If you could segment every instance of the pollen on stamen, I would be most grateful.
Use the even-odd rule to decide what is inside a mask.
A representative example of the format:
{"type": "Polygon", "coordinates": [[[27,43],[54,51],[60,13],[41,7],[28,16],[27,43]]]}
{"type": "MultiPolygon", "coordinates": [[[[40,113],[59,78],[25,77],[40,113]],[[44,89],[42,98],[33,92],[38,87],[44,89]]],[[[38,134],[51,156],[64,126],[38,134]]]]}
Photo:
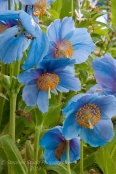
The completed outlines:
{"type": "Polygon", "coordinates": [[[73,49],[72,44],[69,40],[62,40],[62,41],[58,43],[54,49],[54,54],[56,58],[56,59],[61,58],[72,58],[73,53],[73,49]]]}
{"type": "Polygon", "coordinates": [[[46,5],[46,0],[37,0],[37,1],[33,6],[33,15],[36,16],[40,16],[44,14],[45,13],[46,5]]]}
{"type": "Polygon", "coordinates": [[[9,28],[9,26],[4,24],[0,24],[0,33],[4,32],[5,30],[9,28]]]}
{"type": "Polygon", "coordinates": [[[55,74],[49,73],[45,73],[43,74],[38,78],[37,83],[38,88],[41,90],[47,91],[55,89],[59,82],[59,77],[55,74]]]}
{"type": "Polygon", "coordinates": [[[101,118],[100,111],[96,104],[92,103],[88,104],[87,104],[82,107],[77,111],[75,117],[76,115],[76,117],[75,121],[81,126],[84,128],[88,128],[93,129],[93,128],[97,123],[100,119],[101,118]]]}

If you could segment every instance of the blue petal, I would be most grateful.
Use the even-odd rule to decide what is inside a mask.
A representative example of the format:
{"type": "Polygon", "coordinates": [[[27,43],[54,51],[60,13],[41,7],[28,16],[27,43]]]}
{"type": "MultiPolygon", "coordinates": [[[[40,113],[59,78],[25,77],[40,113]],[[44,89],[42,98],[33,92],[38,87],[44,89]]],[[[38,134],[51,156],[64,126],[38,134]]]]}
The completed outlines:
{"type": "Polygon", "coordinates": [[[64,20],[60,21],[61,23],[60,36],[61,34],[61,40],[66,39],[70,39],[73,34],[75,29],[75,25],[73,20],[72,17],[66,17],[62,19],[64,20]]]}
{"type": "Polygon", "coordinates": [[[0,20],[8,20],[15,19],[19,19],[19,14],[23,12],[22,10],[17,11],[9,10],[3,13],[0,13],[0,20]]]}
{"type": "Polygon", "coordinates": [[[106,54],[105,56],[100,59],[94,59],[93,64],[92,62],[92,66],[94,70],[94,74],[99,85],[101,85],[103,89],[106,94],[112,94],[116,96],[116,74],[115,76],[116,72],[116,62],[110,55],[106,54]]]}
{"type": "Polygon", "coordinates": [[[43,32],[41,29],[40,32],[39,37],[35,38],[31,43],[29,52],[28,53],[28,54],[27,58],[22,67],[24,70],[25,68],[25,70],[30,68],[38,63],[39,63],[41,62],[43,58],[46,54],[48,50],[48,42],[47,37],[43,32]]]}
{"type": "Polygon", "coordinates": [[[0,3],[0,13],[4,11],[4,13],[7,9],[8,11],[8,1],[6,0],[1,0],[0,3]]]}
{"type": "Polygon", "coordinates": [[[90,35],[87,31],[87,29],[83,28],[76,28],[73,35],[70,40],[72,43],[74,51],[73,56],[72,58],[76,59],[76,63],[78,64],[83,62],[86,61],[91,52],[95,50],[95,46],[92,40],[90,35]]]}
{"type": "Polygon", "coordinates": [[[20,2],[24,5],[30,5],[35,4],[37,0],[20,0],[20,2]]]}
{"type": "Polygon", "coordinates": [[[59,85],[57,85],[56,89],[61,92],[68,92],[70,90],[68,89],[67,89],[59,85]]]}
{"type": "Polygon", "coordinates": [[[55,127],[47,132],[47,133],[44,134],[40,140],[40,146],[41,146],[47,149],[51,150],[55,150],[59,145],[60,144],[63,142],[62,131],[61,127],[59,126],[57,126],[55,127]]]}
{"type": "Polygon", "coordinates": [[[70,141],[70,162],[72,163],[79,159],[80,157],[80,141],[78,137],[75,138],[71,140],[70,141]]]}
{"type": "Polygon", "coordinates": [[[42,74],[41,70],[36,69],[33,69],[26,71],[22,73],[18,76],[18,81],[24,84],[26,84],[30,81],[34,79],[38,79],[41,75],[42,74]]]}
{"type": "Polygon", "coordinates": [[[30,42],[30,41],[26,39],[23,35],[19,35],[16,39],[16,37],[14,37],[14,35],[10,38],[9,36],[5,37],[4,36],[5,34],[9,34],[11,30],[12,34],[14,33],[12,32],[16,33],[17,30],[13,30],[16,28],[11,28],[7,30],[0,35],[0,39],[2,39],[4,40],[1,40],[0,47],[0,57],[1,57],[4,64],[13,62],[14,61],[17,59],[20,60],[22,58],[23,54],[23,53],[27,48],[30,42]]]}
{"type": "Polygon", "coordinates": [[[87,93],[92,94],[96,93],[96,94],[100,95],[104,95],[104,93],[102,87],[98,84],[95,85],[88,90],[87,93]]]}
{"type": "Polygon", "coordinates": [[[35,85],[26,85],[23,90],[22,97],[25,102],[27,106],[32,106],[36,105],[38,96],[39,90],[37,86],[37,84],[33,84],[35,85]]]}
{"type": "Polygon", "coordinates": [[[67,118],[64,122],[63,129],[62,130],[62,134],[67,140],[71,140],[71,139],[76,137],[79,133],[81,129],[81,127],[76,123],[75,118],[76,118],[73,112],[71,115],[67,117],[67,118]]]}
{"type": "Polygon", "coordinates": [[[97,105],[100,109],[100,111],[104,113],[110,118],[112,118],[115,114],[116,116],[116,97],[112,96],[104,96],[102,95],[100,96],[93,101],[93,103],[97,104],[97,105]]]}
{"type": "Polygon", "coordinates": [[[37,99],[37,103],[39,108],[42,113],[44,113],[48,111],[49,100],[48,99],[48,91],[40,91],[37,99]]]}
{"type": "Polygon", "coordinates": [[[54,165],[58,164],[59,162],[57,158],[55,156],[55,151],[53,150],[49,150],[45,149],[44,152],[45,163],[51,166],[54,165]]]}
{"type": "Polygon", "coordinates": [[[22,10],[20,14],[19,14],[21,22],[23,26],[26,30],[27,31],[31,34],[36,37],[38,37],[38,36],[40,33],[40,28],[38,24],[34,21],[32,17],[25,12],[23,11],[22,10]]]}
{"type": "Polygon", "coordinates": [[[87,143],[93,147],[96,147],[105,145],[107,141],[108,142],[111,141],[114,135],[114,133],[112,123],[110,119],[108,120],[101,120],[95,125],[93,129],[82,128],[82,129],[79,135],[80,135],[81,138],[87,143]]]}
{"type": "MultiPolygon", "coordinates": [[[[77,91],[79,91],[81,88],[81,84],[78,78],[73,77],[66,75],[61,74],[63,73],[57,73],[57,74],[60,79],[59,86],[61,86],[70,90],[77,91]]],[[[64,92],[63,90],[62,92],[64,92]]]]}

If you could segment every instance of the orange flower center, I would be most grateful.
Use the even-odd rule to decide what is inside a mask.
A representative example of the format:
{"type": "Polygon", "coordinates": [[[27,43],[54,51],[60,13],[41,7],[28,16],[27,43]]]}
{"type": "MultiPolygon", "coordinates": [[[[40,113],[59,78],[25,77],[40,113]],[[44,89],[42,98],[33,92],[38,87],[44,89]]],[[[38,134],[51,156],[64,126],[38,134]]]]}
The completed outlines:
{"type": "Polygon", "coordinates": [[[33,15],[36,16],[40,16],[44,14],[45,13],[46,5],[46,0],[37,0],[37,1],[33,6],[33,15]]]}
{"type": "Polygon", "coordinates": [[[85,128],[88,128],[93,129],[93,128],[100,119],[101,117],[99,107],[98,109],[97,105],[90,103],[92,104],[87,104],[80,108],[76,114],[75,117],[76,115],[76,122],[80,125],[85,128]]]}
{"type": "Polygon", "coordinates": [[[62,40],[62,41],[58,43],[54,49],[54,54],[57,59],[60,58],[72,58],[73,53],[73,49],[72,44],[69,40],[62,40]]]}
{"type": "Polygon", "coordinates": [[[0,33],[4,32],[6,29],[11,28],[9,26],[4,24],[0,24],[0,33]]]}
{"type": "Polygon", "coordinates": [[[45,90],[43,91],[51,90],[55,89],[59,82],[59,77],[55,74],[47,73],[42,74],[40,77],[39,77],[37,81],[37,85],[40,90],[45,90]]]}

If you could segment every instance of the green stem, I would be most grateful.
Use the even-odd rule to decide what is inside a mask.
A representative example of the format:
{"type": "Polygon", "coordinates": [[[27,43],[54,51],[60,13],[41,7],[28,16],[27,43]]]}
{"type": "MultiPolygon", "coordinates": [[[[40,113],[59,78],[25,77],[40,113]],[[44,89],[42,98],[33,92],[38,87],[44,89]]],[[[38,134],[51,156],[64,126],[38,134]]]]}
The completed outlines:
{"type": "Polygon", "coordinates": [[[71,12],[73,18],[74,7],[74,3],[73,0],[71,0],[71,12]]]}
{"type": "Polygon", "coordinates": [[[84,143],[82,139],[81,140],[80,153],[80,174],[83,174],[83,143],[84,143]]]}
{"type": "Polygon", "coordinates": [[[60,92],[58,92],[58,99],[57,100],[58,104],[60,104],[62,99],[62,93],[60,92]]]}
{"type": "Polygon", "coordinates": [[[67,165],[67,169],[68,173],[66,174],[71,174],[70,165],[70,154],[69,156],[70,148],[69,143],[70,143],[68,139],[66,142],[66,151],[67,165]]]}
{"type": "Polygon", "coordinates": [[[9,129],[9,134],[14,142],[15,142],[15,116],[16,104],[17,94],[15,93],[11,93],[10,96],[10,116],[9,129]]]}
{"type": "Polygon", "coordinates": [[[36,174],[37,169],[38,157],[39,141],[41,129],[41,126],[37,126],[39,127],[35,127],[35,132],[34,145],[34,156],[32,170],[32,174],[36,174]]]}

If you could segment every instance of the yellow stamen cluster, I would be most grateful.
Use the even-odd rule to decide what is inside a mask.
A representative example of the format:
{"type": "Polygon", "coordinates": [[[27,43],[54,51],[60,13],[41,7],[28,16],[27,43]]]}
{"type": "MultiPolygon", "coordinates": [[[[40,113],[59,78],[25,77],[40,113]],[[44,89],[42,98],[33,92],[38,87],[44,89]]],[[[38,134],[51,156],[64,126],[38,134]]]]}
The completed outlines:
{"type": "Polygon", "coordinates": [[[33,6],[33,15],[36,16],[40,16],[44,14],[45,13],[46,5],[46,0],[37,0],[37,1],[33,6]]]}
{"type": "Polygon", "coordinates": [[[55,89],[59,82],[59,77],[55,74],[49,73],[45,73],[43,74],[38,78],[37,83],[38,88],[41,90],[47,91],[55,89]]]}
{"type": "Polygon", "coordinates": [[[55,156],[60,162],[61,158],[61,157],[64,152],[66,148],[66,140],[63,141],[65,142],[63,142],[56,148],[55,152],[55,156]]]}
{"type": "Polygon", "coordinates": [[[9,28],[9,26],[4,24],[0,24],[0,33],[4,32],[5,30],[9,28]]]}
{"type": "Polygon", "coordinates": [[[62,41],[58,43],[54,49],[54,54],[57,59],[60,58],[72,58],[73,53],[73,49],[72,44],[69,40],[62,40],[62,41]]]}
{"type": "Polygon", "coordinates": [[[93,128],[100,119],[101,118],[100,113],[100,111],[96,104],[92,103],[88,104],[87,104],[80,108],[78,111],[75,116],[76,116],[76,119],[75,119],[78,124],[84,128],[88,128],[93,129],[93,128]]]}

